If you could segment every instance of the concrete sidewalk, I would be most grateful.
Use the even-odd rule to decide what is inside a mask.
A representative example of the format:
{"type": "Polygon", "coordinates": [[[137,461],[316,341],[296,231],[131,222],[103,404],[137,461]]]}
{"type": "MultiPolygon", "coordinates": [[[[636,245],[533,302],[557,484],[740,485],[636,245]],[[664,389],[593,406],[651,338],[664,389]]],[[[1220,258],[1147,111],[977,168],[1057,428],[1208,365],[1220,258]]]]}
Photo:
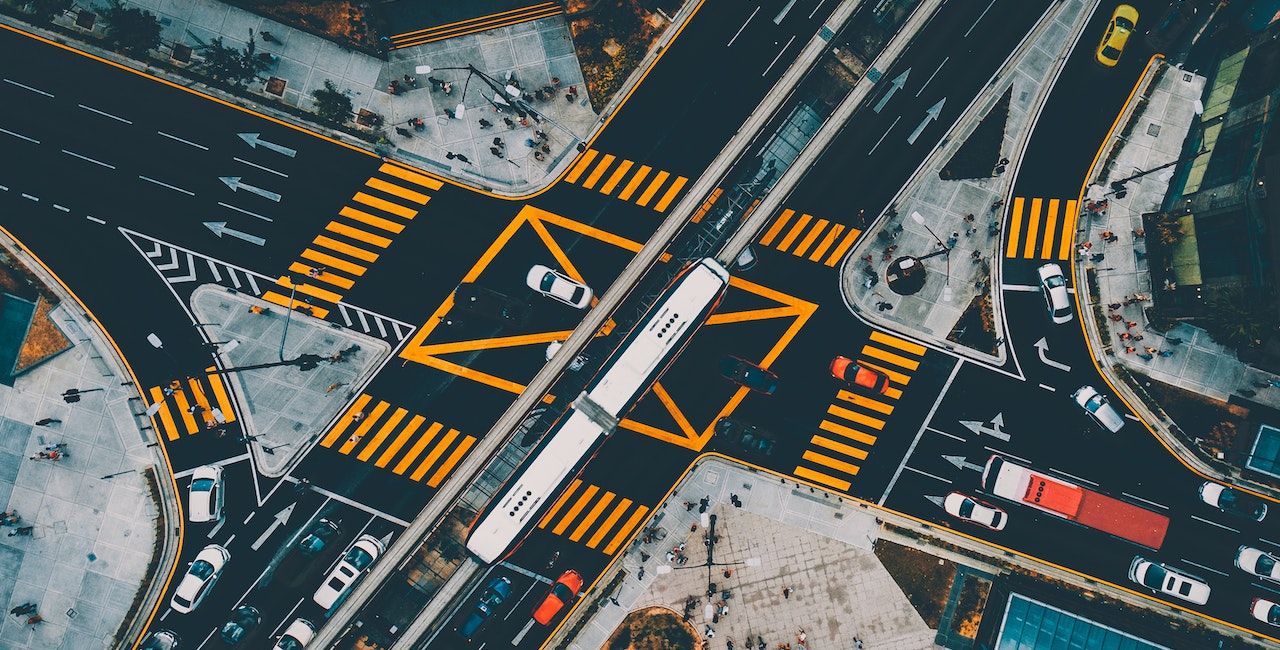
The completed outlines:
{"type": "MultiPolygon", "coordinates": [[[[702,461],[680,484],[647,528],[598,584],[607,584],[617,571],[626,575],[614,594],[591,594],[599,606],[567,647],[576,650],[604,648],[609,637],[630,611],[656,605],[681,612],[688,596],[699,598],[691,623],[702,633],[709,624],[715,631],[710,647],[718,648],[731,639],[742,649],[748,634],[762,637],[771,648],[795,642],[800,629],[806,632],[805,648],[850,648],[854,637],[862,638],[868,648],[915,650],[934,647],[935,630],[929,629],[871,551],[879,528],[875,513],[829,494],[818,492],[715,458],[702,461]],[[707,514],[717,514],[716,563],[739,563],[727,579],[718,567],[710,574],[718,589],[730,589],[729,615],[716,622],[703,619],[707,570],[670,567],[665,553],[683,542],[688,561],[683,567],[694,567],[706,561],[705,532],[698,507],[686,509],[684,502],[698,503],[705,497],[711,504],[707,514]],[[730,505],[734,494],[741,500],[741,508],[730,505]]],[[[560,629],[572,629],[575,620],[560,629]]]]}
{"type": "Polygon", "coordinates": [[[0,647],[78,650],[111,647],[118,630],[140,612],[150,612],[149,596],[159,596],[149,587],[165,577],[177,537],[159,537],[177,517],[174,490],[167,466],[154,441],[154,432],[140,428],[145,419],[135,416],[137,392],[129,377],[73,300],[31,260],[23,255],[17,257],[63,299],[50,316],[75,346],[20,376],[12,387],[0,385],[0,498],[6,511],[16,511],[22,520],[16,526],[32,526],[31,536],[12,536],[15,526],[0,528],[0,599],[5,611],[25,603],[35,603],[44,622],[25,626],[26,617],[6,616],[0,627],[0,647]],[[38,453],[56,443],[65,443],[67,455],[58,460],[39,459],[38,453]],[[77,403],[65,403],[62,393],[72,387],[86,392],[77,403]],[[35,422],[53,419],[42,427],[35,422]]]}
{"type": "Polygon", "coordinates": [[[1011,160],[1006,169],[1017,169],[1018,157],[1053,76],[1097,0],[1072,0],[1060,3],[998,73],[1002,83],[988,86],[938,147],[895,199],[896,214],[887,214],[865,233],[841,267],[841,286],[847,304],[868,322],[987,361],[1001,361],[1006,353],[1001,330],[994,332],[997,350],[977,350],[946,340],[974,298],[991,293],[994,323],[1002,324],[1000,292],[990,290],[999,284],[1000,252],[1000,216],[991,208],[1009,192],[1012,175],[995,173],[990,178],[942,181],[937,173],[1009,88],[1013,89],[1001,152],[1011,160]],[[924,262],[929,272],[923,290],[911,296],[898,296],[883,281],[888,262],[903,255],[923,256],[940,248],[930,229],[950,247],[950,278],[943,270],[947,262],[940,257],[924,262]],[[868,265],[881,282],[868,284],[868,265]],[[913,212],[921,215],[923,225],[912,218],[913,212]]]}

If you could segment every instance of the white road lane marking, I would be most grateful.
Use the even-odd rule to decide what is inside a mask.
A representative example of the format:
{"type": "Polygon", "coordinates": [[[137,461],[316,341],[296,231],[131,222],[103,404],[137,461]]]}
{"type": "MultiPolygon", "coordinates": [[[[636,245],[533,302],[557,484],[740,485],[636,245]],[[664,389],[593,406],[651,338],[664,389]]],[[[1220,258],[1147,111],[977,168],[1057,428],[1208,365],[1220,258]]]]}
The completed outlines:
{"type": "Polygon", "coordinates": [[[916,473],[930,477],[942,482],[949,484],[953,484],[953,481],[915,468],[908,465],[903,467],[916,473]]]}
{"type": "Polygon", "coordinates": [[[66,149],[62,149],[61,152],[68,155],[78,158],[85,161],[105,167],[109,169],[116,169],[115,166],[77,153],[66,149]]]}
{"type": "Polygon", "coordinates": [[[887,137],[889,133],[903,116],[899,115],[895,119],[893,123],[885,130],[881,137],[873,147],[868,151],[868,155],[874,152],[887,137]]]}
{"type": "Polygon", "coordinates": [[[195,193],[185,189],[154,179],[140,175],[138,177],[143,180],[180,192],[184,193],[191,196],[195,196],[195,193]]]}
{"type": "Polygon", "coordinates": [[[1193,514],[1192,518],[1207,524],[1227,530],[1236,533],[1242,532],[1234,528],[1194,515],[1193,514]]]}
{"type": "Polygon", "coordinates": [[[926,429],[932,432],[963,442],[967,442],[967,439],[932,427],[926,427],[926,429]]]}
{"type": "Polygon", "coordinates": [[[1049,469],[1069,478],[1080,482],[1085,483],[1094,487],[1098,487],[1098,483],[1091,481],[1082,478],[1060,470],[1050,467],[1049,469]]]}
{"type": "Polygon", "coordinates": [[[0,132],[31,142],[35,144],[40,144],[40,141],[18,133],[2,128],[0,128],[0,132]]]}
{"type": "Polygon", "coordinates": [[[156,131],[159,135],[203,150],[208,151],[208,147],[176,136],[162,131],[156,131]]]}
{"type": "Polygon", "coordinates": [[[20,196],[34,202],[38,202],[41,200],[37,197],[26,193],[21,193],[20,196]]]}
{"type": "Polygon", "coordinates": [[[732,46],[733,44],[760,9],[759,5],[751,14],[727,44],[727,46],[732,46]]]}
{"type": "Polygon", "coordinates": [[[104,226],[106,223],[104,220],[94,217],[91,215],[86,215],[86,219],[104,226]]]}
{"type": "Polygon", "coordinates": [[[956,376],[965,363],[964,359],[957,358],[957,362],[941,389],[937,398],[929,411],[926,415],[920,428],[886,488],[877,502],[879,505],[883,505],[917,446],[928,424],[940,406],[956,376]]]}
{"type": "Polygon", "coordinates": [[[51,205],[54,207],[54,208],[63,212],[68,213],[70,212],[70,209],[57,203],[51,205]]]}
{"type": "Polygon", "coordinates": [[[1201,564],[1182,558],[1181,561],[1187,564],[1218,574],[1222,576],[1229,576],[1226,572],[1211,568],[1201,564]]]}
{"type": "Polygon", "coordinates": [[[1056,388],[1053,387],[1042,383],[1040,383],[1039,386],[1041,388],[1051,392],[1056,392],[1056,388]]]}
{"type": "Polygon", "coordinates": [[[1029,466],[1033,464],[1030,460],[1025,459],[1001,450],[996,449],[989,446],[984,446],[985,449],[1001,456],[1015,459],[1029,466]]]}
{"type": "Polygon", "coordinates": [[[242,159],[238,157],[233,157],[233,160],[280,176],[288,179],[288,174],[242,159]]]}
{"type": "Polygon", "coordinates": [[[934,72],[926,81],[921,87],[915,96],[920,97],[924,90],[938,73],[949,59],[949,55],[942,60],[938,67],[934,72]]]}
{"type": "Polygon", "coordinates": [[[265,221],[271,222],[275,221],[271,218],[223,202],[218,202],[218,205],[222,206],[265,221]]]}
{"type": "Polygon", "coordinates": [[[82,104],[77,104],[81,108],[108,118],[116,120],[126,124],[132,125],[133,122],[125,118],[82,104]]]}
{"type": "Polygon", "coordinates": [[[982,19],[987,13],[994,4],[995,0],[991,0],[990,2],[984,10],[978,17],[966,32],[963,38],[967,38],[976,26],[982,19]]]}
{"type": "Polygon", "coordinates": [[[24,89],[50,98],[54,98],[53,94],[7,78],[3,80],[10,84],[24,89]]]}
{"type": "Polygon", "coordinates": [[[761,75],[763,77],[767,75],[771,69],[795,40],[796,36],[792,34],[792,36],[778,53],[770,64],[761,75]]]}
{"type": "Polygon", "coordinates": [[[1153,501],[1148,500],[1126,492],[1122,492],[1122,495],[1135,500],[1163,509],[1168,510],[1169,507],[1153,501]]]}

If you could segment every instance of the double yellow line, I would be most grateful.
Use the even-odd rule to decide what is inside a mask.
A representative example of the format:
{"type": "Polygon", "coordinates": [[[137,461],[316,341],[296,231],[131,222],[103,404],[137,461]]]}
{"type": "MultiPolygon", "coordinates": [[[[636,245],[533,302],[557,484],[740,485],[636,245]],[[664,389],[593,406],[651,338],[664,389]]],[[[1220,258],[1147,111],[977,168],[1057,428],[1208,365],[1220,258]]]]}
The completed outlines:
{"type": "Polygon", "coordinates": [[[480,32],[557,15],[564,10],[558,2],[546,2],[538,4],[438,26],[420,29],[391,36],[392,49],[410,47],[480,32]]]}

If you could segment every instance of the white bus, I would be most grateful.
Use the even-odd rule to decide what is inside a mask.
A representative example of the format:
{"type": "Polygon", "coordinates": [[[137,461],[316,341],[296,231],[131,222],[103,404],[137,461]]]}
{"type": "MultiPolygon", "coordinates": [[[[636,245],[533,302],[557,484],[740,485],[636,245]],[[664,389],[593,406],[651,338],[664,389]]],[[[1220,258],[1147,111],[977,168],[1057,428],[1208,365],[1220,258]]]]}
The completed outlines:
{"type": "Polygon", "coordinates": [[[587,411],[598,411],[620,420],[639,400],[682,350],[719,303],[728,285],[728,271],[711,257],[685,267],[670,284],[588,385],[579,400],[591,404],[587,409],[575,408],[563,415],[544,437],[539,446],[504,485],[473,524],[467,542],[467,548],[482,561],[491,563],[508,555],[538,514],[562,489],[571,475],[581,470],[597,446],[609,432],[609,428],[599,423],[600,412],[593,418],[587,411]]]}

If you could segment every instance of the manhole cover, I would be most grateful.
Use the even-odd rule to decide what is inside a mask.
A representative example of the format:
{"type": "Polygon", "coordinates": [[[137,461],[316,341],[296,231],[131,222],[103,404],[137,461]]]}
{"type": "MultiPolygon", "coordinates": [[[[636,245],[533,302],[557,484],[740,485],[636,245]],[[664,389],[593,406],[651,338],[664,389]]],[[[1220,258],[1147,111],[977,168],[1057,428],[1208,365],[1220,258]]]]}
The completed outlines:
{"type": "Polygon", "coordinates": [[[1158,137],[1160,130],[1160,126],[1155,123],[1151,123],[1147,128],[1147,135],[1154,137],[1158,137]]]}

